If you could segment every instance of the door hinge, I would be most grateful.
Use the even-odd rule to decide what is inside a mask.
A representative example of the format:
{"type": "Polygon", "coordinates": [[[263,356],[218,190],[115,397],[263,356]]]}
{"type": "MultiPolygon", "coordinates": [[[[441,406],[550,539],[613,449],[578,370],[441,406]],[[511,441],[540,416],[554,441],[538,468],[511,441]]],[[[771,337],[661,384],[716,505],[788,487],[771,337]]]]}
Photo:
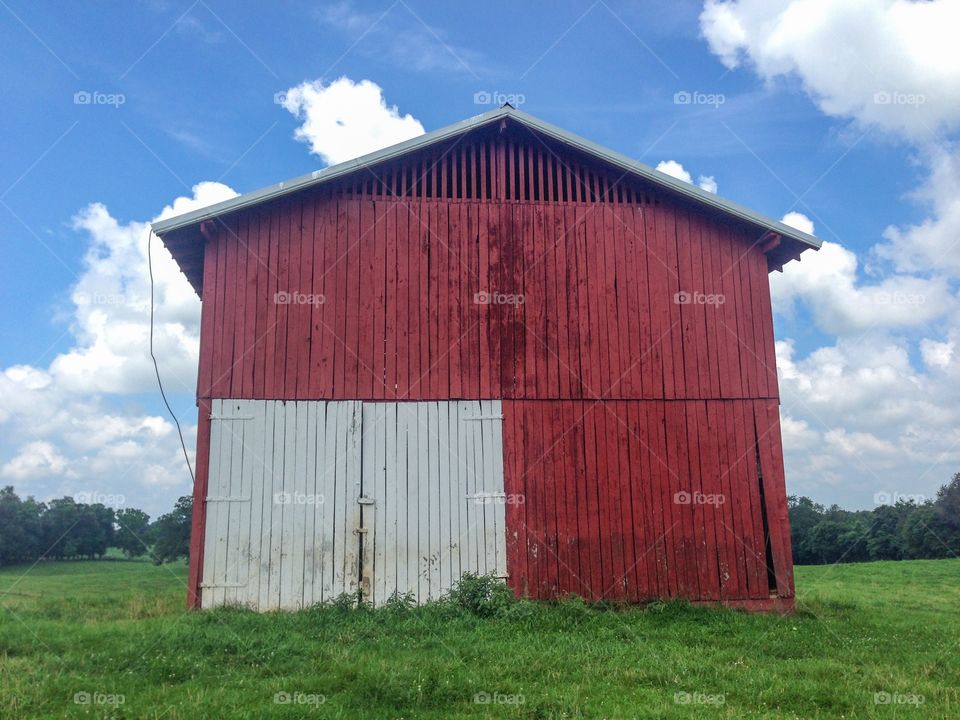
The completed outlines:
{"type": "Polygon", "coordinates": [[[210,420],[251,420],[255,419],[255,416],[251,415],[234,416],[210,414],[209,417],[210,420]]]}
{"type": "Polygon", "coordinates": [[[357,499],[358,504],[365,505],[375,505],[375,498],[365,497],[362,496],[357,499]]]}
{"type": "Polygon", "coordinates": [[[465,422],[468,421],[497,420],[502,420],[504,415],[482,415],[470,417],[465,417],[461,420],[465,422]]]}
{"type": "Polygon", "coordinates": [[[208,496],[206,499],[207,502],[246,502],[250,501],[251,497],[229,496],[208,496]]]}

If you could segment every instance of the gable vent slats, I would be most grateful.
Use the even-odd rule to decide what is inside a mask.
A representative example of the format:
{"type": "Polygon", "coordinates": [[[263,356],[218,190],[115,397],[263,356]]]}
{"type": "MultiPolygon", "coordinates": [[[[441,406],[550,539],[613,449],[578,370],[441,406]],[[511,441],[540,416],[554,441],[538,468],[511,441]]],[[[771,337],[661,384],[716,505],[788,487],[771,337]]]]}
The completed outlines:
{"type": "Polygon", "coordinates": [[[558,203],[652,205],[659,204],[659,198],[646,184],[615,169],[601,166],[583,157],[555,148],[536,138],[507,134],[501,136],[489,135],[466,136],[453,143],[382,165],[364,168],[338,183],[333,183],[321,192],[328,196],[378,200],[400,198],[469,201],[502,201],[558,203]]]}

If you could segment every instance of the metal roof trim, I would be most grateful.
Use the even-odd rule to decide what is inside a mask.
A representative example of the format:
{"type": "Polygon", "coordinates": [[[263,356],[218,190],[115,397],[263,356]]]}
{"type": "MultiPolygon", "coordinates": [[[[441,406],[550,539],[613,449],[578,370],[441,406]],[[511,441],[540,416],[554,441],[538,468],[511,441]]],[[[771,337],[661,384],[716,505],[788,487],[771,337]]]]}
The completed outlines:
{"type": "Polygon", "coordinates": [[[629,172],[636,174],[682,196],[799,242],[813,249],[820,249],[822,241],[814,236],[755,212],[737,203],[725,199],[631,159],[627,156],[602,146],[507,105],[346,162],[265,187],[204,208],[153,223],[152,228],[159,236],[224,214],[245,208],[325,182],[371,165],[401,156],[501,119],[508,117],[547,136],[629,172]]]}

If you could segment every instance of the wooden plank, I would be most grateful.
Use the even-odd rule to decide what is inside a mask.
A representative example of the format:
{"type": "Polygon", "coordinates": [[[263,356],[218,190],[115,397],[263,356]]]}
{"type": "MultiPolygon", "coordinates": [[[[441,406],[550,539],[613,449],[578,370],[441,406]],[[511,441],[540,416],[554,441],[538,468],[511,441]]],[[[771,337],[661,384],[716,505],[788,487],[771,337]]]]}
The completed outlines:
{"type": "Polygon", "coordinates": [[[295,407],[296,425],[293,482],[293,494],[289,503],[291,524],[288,532],[291,560],[291,586],[290,607],[297,609],[304,607],[304,597],[306,554],[307,522],[308,509],[306,484],[307,478],[308,440],[308,403],[299,401],[291,404],[295,407]]]}
{"type": "MultiPolygon", "coordinates": [[[[461,262],[465,244],[461,235],[461,217],[464,211],[462,202],[448,206],[448,219],[447,242],[449,251],[447,257],[447,304],[449,344],[447,351],[449,355],[450,398],[457,399],[464,397],[463,390],[463,365],[462,360],[464,333],[467,324],[462,320],[464,300],[461,285],[461,262]]],[[[461,189],[465,178],[461,175],[461,189]]]]}
{"type": "Polygon", "coordinates": [[[217,397],[228,397],[230,385],[230,369],[232,361],[232,328],[230,319],[234,310],[235,294],[232,281],[235,265],[232,261],[231,249],[235,247],[228,235],[229,228],[221,223],[217,236],[218,248],[218,267],[217,272],[218,284],[217,293],[218,323],[215,332],[215,345],[213,353],[214,360],[212,372],[212,394],[217,397]]]}
{"type": "Polygon", "coordinates": [[[430,597],[430,506],[431,494],[429,460],[429,440],[428,407],[426,403],[416,403],[416,423],[415,427],[418,470],[416,477],[417,485],[417,513],[418,523],[416,568],[417,578],[417,596],[420,602],[426,602],[430,597]]]}
{"type": "Polygon", "coordinates": [[[217,240],[205,240],[204,251],[204,272],[201,314],[200,346],[197,391],[198,398],[209,398],[212,394],[212,382],[215,361],[216,335],[218,331],[222,334],[222,328],[218,320],[218,248],[220,244],[217,240]]]}
{"type": "Polygon", "coordinates": [[[187,607],[194,610],[202,607],[202,584],[204,573],[204,562],[207,538],[207,506],[206,499],[210,476],[211,456],[210,399],[199,398],[198,403],[198,420],[195,479],[193,491],[193,503],[192,508],[187,599],[187,607]]]}
{"type": "MultiPolygon", "coordinates": [[[[491,340],[491,321],[492,307],[490,302],[478,302],[477,307],[480,323],[479,343],[480,397],[491,397],[493,392],[493,384],[492,375],[494,371],[490,346],[491,340]]],[[[490,284],[489,258],[490,246],[490,220],[491,206],[486,203],[477,207],[479,264],[477,268],[478,286],[478,293],[484,293],[487,297],[496,290],[490,284]]]]}
{"type": "Polygon", "coordinates": [[[385,461],[384,484],[382,492],[383,507],[377,511],[378,523],[377,550],[375,559],[376,585],[379,601],[386,601],[398,588],[398,564],[400,508],[400,497],[397,492],[404,489],[400,482],[405,479],[405,468],[406,458],[401,454],[402,448],[398,431],[398,403],[388,403],[384,410],[383,427],[378,431],[385,444],[385,461]]]}
{"type": "MultiPolygon", "coordinates": [[[[455,490],[451,483],[451,448],[449,442],[449,412],[450,402],[437,402],[435,406],[436,420],[435,424],[436,442],[438,453],[437,463],[438,471],[438,494],[436,500],[438,520],[437,537],[438,556],[436,560],[440,588],[434,589],[434,596],[437,596],[438,589],[441,594],[449,589],[459,576],[452,569],[454,555],[452,544],[456,536],[452,534],[452,514],[456,508],[456,504],[451,498],[451,490],[455,490]]],[[[457,453],[454,447],[452,453],[457,453]]]]}
{"type": "Polygon", "coordinates": [[[447,347],[441,347],[440,324],[441,305],[440,294],[440,262],[442,239],[438,234],[440,202],[427,204],[428,237],[427,266],[429,294],[426,299],[427,319],[429,329],[428,344],[429,371],[426,386],[428,393],[425,397],[435,399],[446,396],[447,392],[443,387],[440,370],[440,364],[447,347]]]}
{"type": "Polygon", "coordinates": [[[302,384],[305,367],[307,330],[311,306],[303,301],[303,297],[298,299],[297,295],[309,293],[309,281],[304,285],[303,277],[306,270],[303,245],[302,203],[298,199],[291,202],[289,284],[290,301],[286,308],[288,313],[286,368],[284,379],[284,392],[281,397],[296,399],[302,384]]]}
{"type": "Polygon", "coordinates": [[[432,360],[430,354],[430,305],[431,289],[429,281],[429,256],[432,240],[429,227],[429,203],[421,202],[418,207],[417,223],[419,241],[417,245],[417,254],[419,285],[419,292],[416,305],[418,312],[419,367],[418,380],[414,389],[414,399],[422,399],[430,396],[430,383],[432,360]]]}
{"type": "MultiPolygon", "coordinates": [[[[223,463],[221,451],[223,429],[221,422],[210,420],[210,441],[208,487],[203,497],[205,508],[204,561],[200,583],[201,607],[207,608],[215,606],[215,592],[213,586],[216,582],[218,564],[217,560],[219,525],[219,508],[216,503],[208,503],[207,495],[219,495],[223,463]]],[[[212,414],[219,415],[222,403],[221,399],[212,399],[210,405],[212,414]]]]}
{"type": "Polygon", "coordinates": [[[444,588],[441,566],[446,554],[440,541],[443,536],[442,525],[445,519],[441,509],[442,492],[441,487],[440,457],[441,453],[440,436],[441,431],[438,402],[423,403],[425,425],[420,428],[426,441],[428,472],[428,487],[426,500],[429,512],[428,531],[428,551],[426,571],[429,584],[429,598],[434,599],[440,597],[444,588]]]}
{"type": "Polygon", "coordinates": [[[760,465],[763,473],[767,512],[771,540],[774,568],[776,575],[778,596],[785,598],[794,597],[794,586],[789,521],[785,485],[779,414],[776,400],[757,400],[753,402],[755,414],[760,452],[760,465]]]}
{"type": "Polygon", "coordinates": [[[451,352],[455,338],[452,334],[451,319],[451,312],[453,305],[453,299],[450,294],[449,270],[450,256],[449,218],[451,207],[449,202],[442,202],[437,204],[433,220],[435,253],[432,262],[437,292],[437,303],[436,332],[437,344],[433,350],[437,383],[437,399],[445,399],[451,397],[451,352]]]}

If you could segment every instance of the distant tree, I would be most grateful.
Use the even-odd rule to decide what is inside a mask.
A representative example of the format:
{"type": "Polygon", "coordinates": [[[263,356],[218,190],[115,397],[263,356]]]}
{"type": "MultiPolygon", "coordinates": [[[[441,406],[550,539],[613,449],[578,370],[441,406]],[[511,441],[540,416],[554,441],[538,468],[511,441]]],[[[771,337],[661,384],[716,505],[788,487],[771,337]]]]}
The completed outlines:
{"type": "Polygon", "coordinates": [[[935,503],[937,519],[937,524],[943,535],[941,539],[948,549],[948,555],[955,557],[960,556],[960,473],[958,471],[947,485],[942,486],[938,492],[935,503]]]}
{"type": "Polygon", "coordinates": [[[794,562],[798,564],[813,564],[819,561],[810,543],[811,531],[823,518],[824,506],[814,503],[809,497],[788,496],[788,506],[794,562]]]}
{"type": "Polygon", "coordinates": [[[947,532],[947,527],[941,524],[941,519],[934,504],[930,502],[918,506],[905,520],[902,530],[902,539],[905,557],[909,559],[936,558],[941,558],[950,556],[949,548],[943,539],[947,532]]]}
{"type": "Polygon", "coordinates": [[[42,551],[42,532],[40,516],[44,507],[30,498],[22,502],[10,485],[0,490],[0,566],[31,561],[39,557],[42,551]]]}
{"type": "Polygon", "coordinates": [[[148,514],[136,508],[125,508],[116,512],[116,528],[114,540],[114,545],[123,551],[127,557],[140,557],[148,551],[148,545],[152,543],[152,534],[150,530],[150,518],[148,514]]]}
{"type": "Polygon", "coordinates": [[[902,503],[895,506],[885,505],[879,506],[872,512],[867,532],[866,543],[867,554],[871,560],[900,560],[903,556],[901,526],[906,514],[903,509],[908,508],[907,504],[902,503]]]}
{"type": "Polygon", "coordinates": [[[57,559],[74,557],[78,555],[78,542],[73,530],[79,520],[79,507],[70,496],[56,499],[50,501],[41,517],[42,539],[42,544],[45,550],[44,557],[57,559]]]}
{"type": "Polygon", "coordinates": [[[76,556],[88,558],[98,558],[103,556],[109,547],[114,545],[115,527],[115,515],[114,510],[98,503],[91,505],[78,505],[78,521],[70,533],[76,540],[76,556]]]}
{"type": "Polygon", "coordinates": [[[172,512],[159,517],[152,527],[154,542],[153,552],[154,560],[157,564],[189,557],[192,510],[192,496],[184,496],[179,498],[172,512]]]}

